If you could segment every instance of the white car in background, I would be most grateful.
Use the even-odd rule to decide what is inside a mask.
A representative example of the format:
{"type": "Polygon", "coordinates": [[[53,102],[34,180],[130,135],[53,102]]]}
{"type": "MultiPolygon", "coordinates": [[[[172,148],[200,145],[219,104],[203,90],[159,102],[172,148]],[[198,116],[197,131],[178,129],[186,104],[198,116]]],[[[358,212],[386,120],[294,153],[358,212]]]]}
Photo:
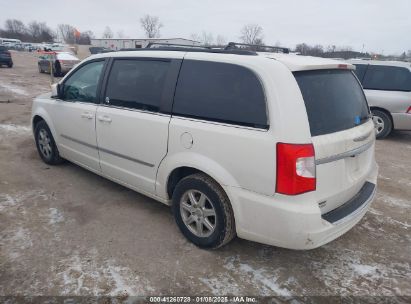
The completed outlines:
{"type": "Polygon", "coordinates": [[[43,161],[53,165],[67,159],[89,170],[171,206],[178,226],[187,239],[202,248],[216,248],[232,240],[235,235],[248,240],[294,249],[311,249],[332,241],[352,228],[366,213],[375,195],[378,168],[374,157],[375,135],[374,126],[362,88],[353,72],[354,66],[333,60],[269,53],[257,53],[243,50],[175,49],[166,47],[149,50],[106,53],[90,56],[64,77],[50,92],[34,99],[32,111],[32,124],[38,152],[43,161]]]}
{"type": "Polygon", "coordinates": [[[387,137],[393,129],[400,130],[411,130],[411,63],[407,62],[391,61],[359,60],[348,61],[356,66],[355,73],[362,84],[370,107],[372,112],[377,132],[377,138],[380,139],[387,137]]]}

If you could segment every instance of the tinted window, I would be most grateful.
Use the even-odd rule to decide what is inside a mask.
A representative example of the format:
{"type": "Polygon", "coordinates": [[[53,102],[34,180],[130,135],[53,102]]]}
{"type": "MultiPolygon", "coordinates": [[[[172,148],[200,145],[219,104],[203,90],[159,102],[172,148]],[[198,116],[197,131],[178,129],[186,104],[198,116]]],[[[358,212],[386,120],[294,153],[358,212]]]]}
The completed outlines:
{"type": "Polygon", "coordinates": [[[304,100],[310,125],[311,135],[314,136],[337,132],[354,127],[368,120],[369,111],[363,91],[357,80],[350,70],[316,70],[314,71],[295,72],[294,74],[302,93],[304,100]]]}
{"type": "Polygon", "coordinates": [[[170,61],[140,60],[115,60],[111,70],[107,86],[106,95],[110,100],[111,105],[154,111],[158,111],[160,105],[162,94],[169,69],[170,61]]]}
{"type": "Polygon", "coordinates": [[[407,68],[390,66],[384,66],[370,65],[364,78],[363,85],[365,89],[387,90],[398,91],[411,91],[411,73],[407,68]]]}
{"type": "Polygon", "coordinates": [[[266,128],[267,124],[265,96],[260,82],[254,73],[243,67],[231,64],[201,61],[188,60],[184,60],[180,73],[175,95],[173,113],[180,115],[204,119],[248,126],[266,128]]]}
{"type": "Polygon", "coordinates": [[[68,80],[64,82],[63,100],[73,100],[87,102],[97,102],[97,89],[100,78],[102,73],[102,69],[104,65],[104,61],[100,61],[87,64],[83,66],[72,74],[68,80]]]}
{"type": "Polygon", "coordinates": [[[369,65],[361,64],[356,64],[355,67],[356,67],[355,71],[354,71],[358,79],[362,82],[366,71],[368,66],[369,65]]]}

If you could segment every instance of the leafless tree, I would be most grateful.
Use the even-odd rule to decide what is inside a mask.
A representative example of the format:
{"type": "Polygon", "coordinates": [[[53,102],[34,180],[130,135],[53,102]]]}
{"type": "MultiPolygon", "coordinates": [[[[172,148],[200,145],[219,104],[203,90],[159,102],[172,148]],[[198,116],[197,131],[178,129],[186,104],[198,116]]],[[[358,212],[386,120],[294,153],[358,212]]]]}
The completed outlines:
{"type": "Polygon", "coordinates": [[[250,44],[263,44],[263,30],[261,26],[257,24],[250,24],[246,25],[242,28],[241,33],[240,39],[241,39],[243,43],[250,44]]]}
{"type": "Polygon", "coordinates": [[[92,31],[88,30],[89,31],[82,31],[79,38],[77,39],[77,43],[81,45],[90,45],[91,43],[91,39],[95,37],[94,33],[92,31]]]}
{"type": "Polygon", "coordinates": [[[205,46],[209,46],[212,45],[214,40],[213,35],[212,33],[208,33],[205,31],[203,31],[203,32],[199,34],[195,33],[191,34],[190,37],[191,39],[196,41],[201,42],[201,44],[205,46]]]}
{"type": "Polygon", "coordinates": [[[12,38],[16,39],[25,40],[27,33],[27,29],[23,22],[19,20],[15,19],[7,19],[5,22],[5,26],[4,30],[1,30],[1,36],[5,37],[6,38],[12,38]]]}
{"type": "Polygon", "coordinates": [[[113,32],[109,26],[106,26],[104,31],[102,35],[102,38],[113,38],[113,32]]]}
{"type": "Polygon", "coordinates": [[[140,19],[141,26],[145,32],[147,38],[156,38],[160,37],[160,30],[163,26],[164,25],[160,22],[159,17],[147,15],[146,15],[140,19]]]}
{"type": "Polygon", "coordinates": [[[75,29],[72,25],[66,24],[59,24],[57,27],[57,33],[60,38],[65,42],[71,44],[75,43],[75,29]]]}
{"type": "Polygon", "coordinates": [[[41,22],[33,21],[28,24],[27,29],[27,33],[30,37],[31,42],[51,42],[54,40],[55,34],[47,25],[45,22],[41,22]]]}
{"type": "Polygon", "coordinates": [[[221,35],[218,35],[216,39],[216,45],[219,46],[225,46],[227,43],[227,41],[225,37],[221,35]]]}

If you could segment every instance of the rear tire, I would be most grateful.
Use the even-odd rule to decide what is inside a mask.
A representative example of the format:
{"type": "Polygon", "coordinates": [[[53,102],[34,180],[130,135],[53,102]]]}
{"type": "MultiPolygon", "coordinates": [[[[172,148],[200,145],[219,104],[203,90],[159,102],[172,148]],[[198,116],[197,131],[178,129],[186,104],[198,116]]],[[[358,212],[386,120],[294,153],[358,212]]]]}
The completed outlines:
{"type": "Polygon", "coordinates": [[[13,63],[12,62],[7,65],[10,69],[11,68],[13,67],[13,63]]]}
{"type": "Polygon", "coordinates": [[[391,132],[393,128],[393,124],[391,119],[389,115],[385,112],[380,110],[373,109],[375,110],[372,110],[373,120],[377,132],[376,134],[376,138],[379,139],[383,139],[387,137],[391,132]]]}
{"type": "Polygon", "coordinates": [[[179,181],[173,193],[172,199],[173,203],[173,211],[176,222],[180,230],[187,239],[196,245],[201,248],[218,248],[230,242],[236,236],[234,214],[230,202],[222,187],[212,179],[204,174],[198,173],[186,177],[179,181]]]}
{"type": "Polygon", "coordinates": [[[38,152],[41,158],[46,164],[53,165],[57,165],[63,162],[63,159],[60,157],[59,152],[51,132],[46,122],[43,120],[36,124],[34,132],[36,145],[38,152]]]}
{"type": "Polygon", "coordinates": [[[44,73],[44,72],[41,67],[40,64],[38,67],[39,73],[44,73]]]}

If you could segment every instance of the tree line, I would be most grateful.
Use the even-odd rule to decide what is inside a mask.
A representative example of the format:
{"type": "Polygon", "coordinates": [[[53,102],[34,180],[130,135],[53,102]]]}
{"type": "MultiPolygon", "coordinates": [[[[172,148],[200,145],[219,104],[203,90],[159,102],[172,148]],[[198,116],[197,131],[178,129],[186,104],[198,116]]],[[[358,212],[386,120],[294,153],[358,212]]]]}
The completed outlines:
{"type": "MultiPolygon", "coordinates": [[[[74,43],[87,45],[91,44],[91,39],[95,37],[94,33],[89,30],[79,32],[75,27],[69,24],[59,24],[56,29],[52,29],[44,22],[33,21],[26,24],[19,20],[15,19],[9,19],[4,22],[4,27],[0,29],[0,37],[9,38],[20,39],[21,41],[38,43],[43,42],[51,42],[59,40],[69,44],[74,44],[74,43]]],[[[355,52],[351,46],[342,46],[330,45],[325,47],[321,45],[310,45],[306,43],[298,43],[293,51],[302,55],[322,57],[339,58],[346,58],[367,57],[371,58],[376,55],[371,52],[355,52]]],[[[242,43],[265,46],[263,28],[257,24],[246,24],[240,29],[239,38],[242,43]]],[[[159,38],[161,35],[160,30],[164,25],[157,16],[152,16],[148,14],[140,18],[140,25],[144,33],[147,38],[159,38]]],[[[193,40],[201,42],[204,46],[225,46],[227,42],[226,36],[220,35],[214,36],[213,33],[205,31],[198,33],[192,33],[189,37],[193,40]]],[[[120,30],[115,34],[109,26],[106,26],[101,37],[102,38],[125,38],[124,32],[120,30]]],[[[411,59],[411,49],[398,56],[386,56],[378,55],[378,58],[407,60],[405,59],[411,59]]],[[[278,41],[275,46],[281,46],[278,41]]]]}
{"type": "Polygon", "coordinates": [[[21,20],[15,19],[7,19],[4,24],[4,27],[0,28],[0,37],[18,39],[25,42],[39,43],[44,42],[53,42],[57,40],[61,40],[69,44],[74,44],[74,43],[87,45],[91,43],[91,39],[94,38],[93,32],[88,30],[80,32],[73,26],[68,24],[59,24],[56,29],[52,29],[44,22],[32,21],[27,24],[23,23],[21,20]]]}

